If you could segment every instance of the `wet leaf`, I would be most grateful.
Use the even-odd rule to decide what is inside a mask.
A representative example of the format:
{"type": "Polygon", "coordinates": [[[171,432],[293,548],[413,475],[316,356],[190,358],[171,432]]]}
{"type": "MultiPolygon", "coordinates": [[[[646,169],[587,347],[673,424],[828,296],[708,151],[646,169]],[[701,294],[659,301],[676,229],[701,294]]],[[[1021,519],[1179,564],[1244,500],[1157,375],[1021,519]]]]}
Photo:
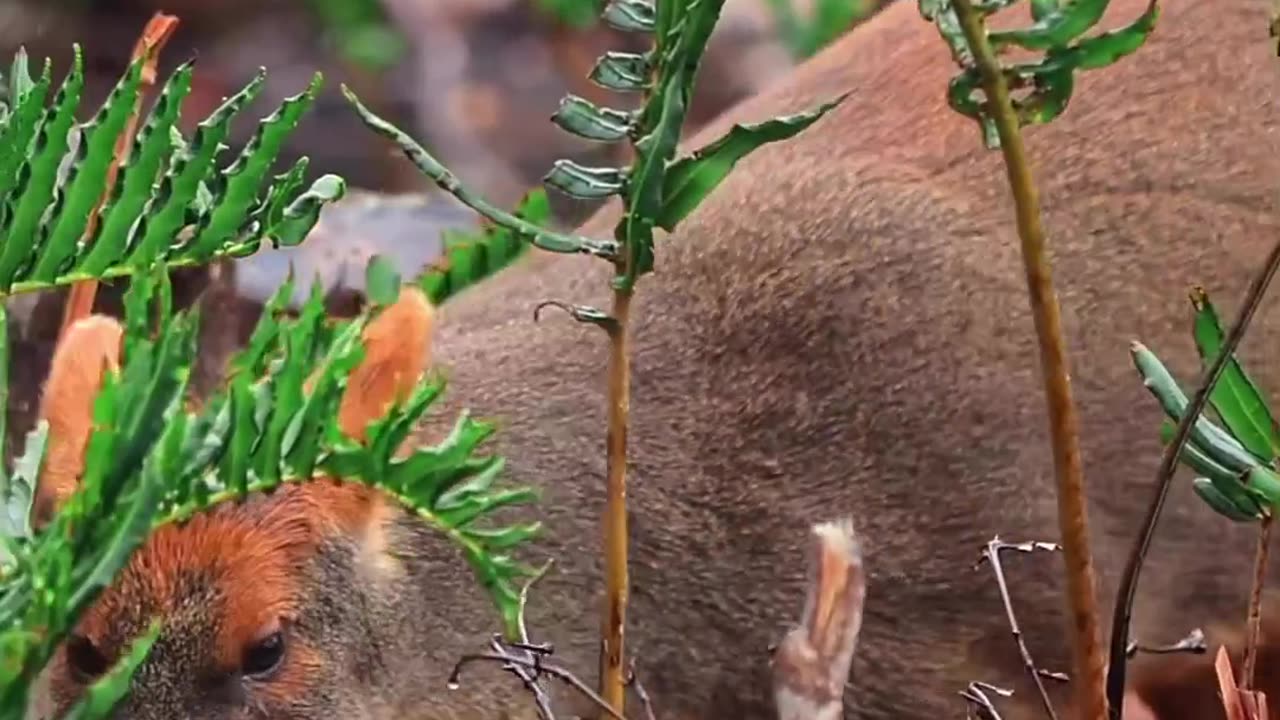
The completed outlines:
{"type": "Polygon", "coordinates": [[[616,168],[591,168],[580,165],[570,160],[557,160],[544,179],[545,183],[571,197],[588,200],[605,198],[620,193],[626,185],[626,175],[623,170],[616,168]]]}
{"type": "Polygon", "coordinates": [[[552,116],[552,121],[567,132],[590,140],[613,142],[626,138],[634,120],[632,114],[606,108],[601,108],[586,100],[575,95],[569,95],[563,99],[556,113],[552,116]]]}
{"type": "Polygon", "coordinates": [[[622,92],[632,92],[644,90],[649,86],[649,75],[651,68],[647,56],[633,53],[615,52],[607,52],[596,64],[589,76],[593,82],[607,89],[622,92]]]}
{"type": "Polygon", "coordinates": [[[656,10],[654,4],[646,0],[612,0],[606,7],[602,17],[605,23],[616,29],[626,32],[637,32],[652,33],[656,26],[656,10]]]}

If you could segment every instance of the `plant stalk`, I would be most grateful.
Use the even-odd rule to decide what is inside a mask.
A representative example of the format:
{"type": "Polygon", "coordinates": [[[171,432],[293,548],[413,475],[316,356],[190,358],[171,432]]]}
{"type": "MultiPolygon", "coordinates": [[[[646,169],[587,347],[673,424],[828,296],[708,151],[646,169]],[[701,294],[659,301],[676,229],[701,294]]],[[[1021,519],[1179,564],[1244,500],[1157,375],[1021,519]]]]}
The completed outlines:
{"type": "Polygon", "coordinates": [[[1213,364],[1206,370],[1201,382],[1177,428],[1173,439],[1166,447],[1156,476],[1155,493],[1149,505],[1138,537],[1128,557],[1117,595],[1113,614],[1106,690],[1112,720],[1120,720],[1125,681],[1129,628],[1138,579],[1176,470],[1178,459],[1189,438],[1191,428],[1203,411],[1228,362],[1235,352],[1280,265],[1280,239],[1273,245],[1263,266],[1253,280],[1235,319],[1213,364]]]}
{"type": "Polygon", "coordinates": [[[626,490],[627,451],[630,397],[630,339],[629,318],[632,293],[631,289],[615,289],[612,313],[614,322],[608,325],[609,336],[607,440],[607,496],[604,523],[604,541],[606,592],[602,618],[600,673],[600,694],[616,713],[625,713],[625,695],[627,680],[627,669],[625,649],[625,627],[629,588],[628,565],[628,524],[626,490]]]}
{"type": "Polygon", "coordinates": [[[1274,517],[1268,511],[1261,520],[1258,535],[1254,571],[1249,603],[1246,641],[1244,649],[1243,665],[1240,686],[1242,690],[1249,691],[1254,689],[1258,651],[1260,644],[1261,629],[1262,595],[1269,553],[1269,544],[1274,517]]]}
{"type": "Polygon", "coordinates": [[[1075,688],[1082,719],[1103,720],[1107,712],[1104,684],[1104,659],[1096,598],[1095,577],[1089,543],[1082,461],[1078,441],[1078,420],[1071,393],[1065,340],[1041,221],[1038,196],[1005,77],[988,41],[984,24],[969,0],[954,0],[953,5],[982,77],[987,109],[995,122],[1016,209],[1016,220],[1034,322],[1039,342],[1042,375],[1049,412],[1057,491],[1059,523],[1064,554],[1073,643],[1075,688]]]}
{"type": "MultiPolygon", "coordinates": [[[[133,47],[130,63],[145,58],[135,103],[124,129],[116,141],[113,156],[113,162],[109,165],[102,194],[90,213],[81,240],[87,243],[96,232],[101,210],[111,195],[120,170],[128,161],[130,149],[137,129],[144,97],[148,89],[155,86],[159,53],[175,31],[179,22],[178,17],[159,12],[152,16],[133,47]]],[[[59,340],[71,324],[89,315],[92,311],[99,283],[95,278],[73,284],[68,293],[59,332],[59,340]]]]}

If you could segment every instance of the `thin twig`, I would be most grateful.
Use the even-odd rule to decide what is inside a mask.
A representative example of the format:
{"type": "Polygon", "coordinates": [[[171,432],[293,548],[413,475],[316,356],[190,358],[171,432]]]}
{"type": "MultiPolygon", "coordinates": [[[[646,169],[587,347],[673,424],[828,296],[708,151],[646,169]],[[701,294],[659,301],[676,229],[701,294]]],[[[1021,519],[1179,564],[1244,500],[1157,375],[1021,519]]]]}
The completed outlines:
{"type": "Polygon", "coordinates": [[[1104,661],[1092,556],[1090,550],[1083,470],[1078,438],[1078,419],[1071,392],[1066,346],[1041,220],[1038,196],[1020,133],[1018,119],[1012,107],[1007,81],[991,48],[980,16],[974,10],[970,0],[953,0],[954,9],[982,77],[988,110],[996,125],[1013,198],[1032,313],[1039,343],[1041,368],[1049,416],[1057,491],[1058,519],[1063,547],[1075,662],[1076,690],[1083,719],[1100,720],[1106,717],[1106,697],[1104,691],[1104,661]]]}
{"type": "MultiPolygon", "coordinates": [[[[522,659],[534,662],[536,667],[538,658],[551,654],[553,650],[550,645],[534,645],[530,643],[526,622],[525,613],[530,588],[540,580],[551,568],[553,560],[549,560],[521,589],[517,619],[519,639],[516,643],[504,643],[501,634],[491,639],[491,646],[495,652],[510,655],[513,649],[522,652],[522,659]]],[[[504,668],[516,675],[528,691],[532,694],[542,720],[554,720],[550,699],[545,690],[538,682],[539,676],[536,670],[521,664],[505,663],[504,668]]]]}
{"type": "MultiPolygon", "coordinates": [[[[555,651],[550,644],[536,644],[530,642],[525,617],[529,589],[546,575],[554,561],[550,560],[521,587],[516,621],[518,638],[511,642],[498,633],[492,637],[489,643],[493,653],[467,656],[473,659],[502,659],[502,669],[515,675],[533,696],[541,720],[556,720],[549,697],[538,681],[544,668],[542,659],[551,655],[555,651]]],[[[449,679],[450,688],[458,687],[461,668],[464,663],[459,661],[449,679]]]]}
{"type": "Polygon", "coordinates": [[[1056,713],[1042,680],[1042,675],[1059,679],[1056,675],[1045,673],[1038,669],[1024,640],[1012,603],[1000,556],[1000,551],[1011,550],[1026,553],[1031,553],[1039,550],[1052,552],[1061,549],[1057,544],[1044,542],[1005,543],[996,535],[984,548],[979,563],[986,561],[990,563],[1005,609],[1010,628],[1025,668],[1035,684],[1047,715],[1053,720],[1057,720],[1056,713]]]}
{"type": "Polygon", "coordinates": [[[1126,658],[1131,659],[1139,653],[1159,655],[1164,654],[1204,654],[1208,650],[1203,631],[1196,627],[1185,637],[1173,645],[1161,646],[1147,646],[1131,640],[1126,650],[1126,658]]]}
{"type": "Polygon", "coordinates": [[[633,690],[640,701],[644,710],[646,720],[656,720],[656,717],[651,699],[644,686],[640,681],[635,668],[635,660],[633,657],[629,662],[629,673],[628,684],[633,690]]]}
{"type": "Polygon", "coordinates": [[[1165,448],[1156,477],[1154,495],[1149,505],[1138,536],[1127,560],[1116,599],[1112,623],[1109,665],[1106,688],[1111,720],[1120,720],[1126,675],[1126,653],[1133,606],[1139,576],[1167,497],[1180,454],[1188,439],[1192,425],[1200,416],[1212,391],[1243,337],[1280,264],[1280,238],[1271,248],[1263,266],[1253,280],[1234,321],[1213,364],[1205,371],[1199,387],[1178,425],[1173,439],[1165,448]]]}
{"type": "MultiPolygon", "coordinates": [[[[129,151],[135,135],[144,98],[148,89],[155,86],[159,53],[175,31],[179,22],[178,17],[158,12],[152,16],[136,42],[132,52],[130,64],[143,58],[143,66],[134,106],[123,130],[116,140],[112,162],[108,168],[102,192],[94,207],[90,212],[81,239],[84,244],[90,242],[96,232],[102,208],[110,197],[120,170],[128,161],[129,151]]],[[[66,300],[59,336],[63,335],[71,324],[89,315],[95,301],[99,281],[91,279],[72,284],[66,300]]]]}
{"type": "MultiPolygon", "coordinates": [[[[978,720],[1003,720],[988,692],[996,694],[1000,697],[1007,698],[1013,696],[1013,691],[982,682],[971,682],[966,689],[958,693],[967,701],[969,710],[976,711],[978,720]]],[[[966,712],[966,718],[972,718],[975,716],[970,712],[966,712]]]]}
{"type": "Polygon", "coordinates": [[[628,720],[620,712],[616,711],[601,697],[569,671],[559,666],[542,662],[538,654],[532,660],[505,653],[477,653],[462,656],[456,664],[448,679],[450,687],[457,687],[460,682],[461,672],[464,666],[474,662],[488,661],[500,663],[504,665],[513,664],[527,668],[539,674],[545,674],[567,683],[598,706],[601,710],[617,720],[628,720]]]}
{"type": "Polygon", "coordinates": [[[1242,690],[1249,691],[1254,689],[1258,651],[1260,643],[1261,631],[1262,595],[1269,552],[1269,545],[1273,520],[1272,514],[1268,511],[1263,516],[1259,528],[1252,585],[1248,613],[1247,631],[1240,685],[1242,690]]]}

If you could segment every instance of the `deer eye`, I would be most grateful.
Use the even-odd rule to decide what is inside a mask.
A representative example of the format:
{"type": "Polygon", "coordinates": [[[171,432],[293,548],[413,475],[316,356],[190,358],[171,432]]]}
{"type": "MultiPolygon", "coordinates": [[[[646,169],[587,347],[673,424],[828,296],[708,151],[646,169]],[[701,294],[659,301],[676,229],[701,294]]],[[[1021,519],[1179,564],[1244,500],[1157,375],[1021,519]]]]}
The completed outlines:
{"type": "Polygon", "coordinates": [[[276,631],[257,641],[245,649],[242,659],[241,668],[243,674],[258,679],[263,679],[275,671],[279,666],[284,656],[286,643],[282,632],[276,631]]]}
{"type": "Polygon", "coordinates": [[[66,654],[69,665],[74,675],[81,681],[91,681],[106,673],[110,668],[110,661],[89,639],[81,635],[71,634],[66,641],[66,654]]]}

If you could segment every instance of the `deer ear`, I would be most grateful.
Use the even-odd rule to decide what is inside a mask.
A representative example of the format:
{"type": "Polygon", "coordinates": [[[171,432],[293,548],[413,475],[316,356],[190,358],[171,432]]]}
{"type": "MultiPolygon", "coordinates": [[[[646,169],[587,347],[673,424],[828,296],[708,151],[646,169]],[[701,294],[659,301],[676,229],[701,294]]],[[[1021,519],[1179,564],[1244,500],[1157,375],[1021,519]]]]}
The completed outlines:
{"type": "Polygon", "coordinates": [[[429,344],[433,326],[434,312],[430,302],[420,290],[405,286],[396,302],[383,310],[364,330],[364,358],[350,376],[339,410],[339,424],[344,433],[363,442],[366,438],[368,424],[382,415],[393,402],[406,400],[430,362],[429,344]]]}
{"type": "Polygon", "coordinates": [[[48,422],[48,435],[44,464],[35,493],[32,512],[32,524],[39,528],[47,523],[63,501],[75,490],[84,469],[84,454],[92,431],[93,405],[107,369],[118,370],[123,329],[119,322],[107,316],[95,315],[81,319],[69,326],[55,348],[40,408],[40,417],[48,422]]]}

